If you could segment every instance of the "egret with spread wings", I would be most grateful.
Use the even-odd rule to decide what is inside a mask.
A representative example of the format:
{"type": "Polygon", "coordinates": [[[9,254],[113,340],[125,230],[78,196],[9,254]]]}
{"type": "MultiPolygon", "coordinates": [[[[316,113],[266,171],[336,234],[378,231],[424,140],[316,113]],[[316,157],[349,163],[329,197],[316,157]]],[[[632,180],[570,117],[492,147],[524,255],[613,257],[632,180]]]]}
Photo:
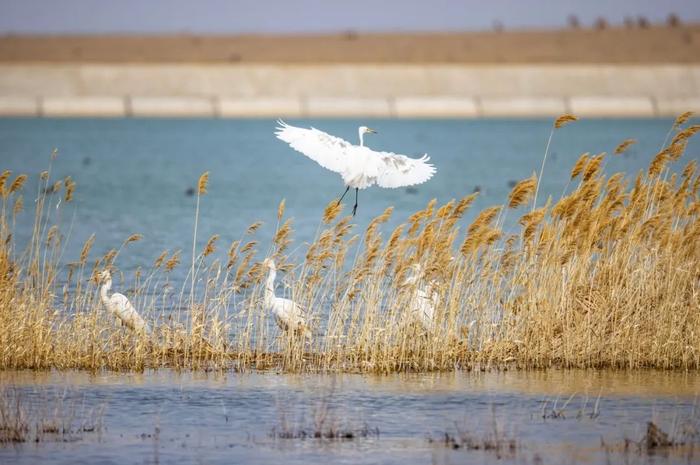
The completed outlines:
{"type": "Polygon", "coordinates": [[[338,201],[340,203],[351,187],[355,189],[355,202],[352,215],[356,214],[359,190],[375,185],[385,188],[396,188],[420,184],[430,179],[437,169],[428,162],[430,158],[426,155],[417,159],[389,152],[374,151],[364,145],[364,135],[377,132],[363,125],[358,129],[360,144],[355,146],[344,140],[314,128],[307,129],[289,125],[280,120],[275,136],[288,143],[291,147],[315,161],[323,167],[340,174],[346,186],[345,191],[338,201]]]}

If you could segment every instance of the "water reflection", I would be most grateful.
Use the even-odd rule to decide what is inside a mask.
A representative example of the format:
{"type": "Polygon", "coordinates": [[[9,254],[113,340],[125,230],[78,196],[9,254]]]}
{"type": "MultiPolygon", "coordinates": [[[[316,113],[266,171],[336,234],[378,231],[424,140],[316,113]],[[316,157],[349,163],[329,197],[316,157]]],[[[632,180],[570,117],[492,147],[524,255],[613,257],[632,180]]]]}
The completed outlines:
{"type": "MultiPolygon", "coordinates": [[[[40,404],[47,391],[56,392],[88,409],[105,404],[104,424],[106,428],[99,438],[88,434],[69,446],[59,441],[0,447],[0,463],[47,463],[102,462],[118,454],[124,463],[137,462],[275,463],[485,463],[498,459],[505,463],[538,463],[628,461],[645,464],[651,456],[637,452],[631,460],[622,446],[626,439],[641,440],[648,421],[653,421],[672,435],[684,421],[697,422],[694,412],[695,399],[700,389],[700,376],[693,372],[577,370],[474,372],[422,374],[400,374],[388,376],[251,373],[195,373],[160,370],[141,373],[115,373],[0,371],[0,385],[20,392],[29,403],[40,404]],[[516,449],[499,451],[445,447],[442,437],[466,433],[476,443],[489,440],[496,434],[518,441],[516,449]],[[271,431],[302,431],[311,436],[319,427],[354,432],[353,440],[280,439],[271,435],[271,431]],[[364,427],[379,429],[379,437],[357,435],[364,427]]],[[[665,463],[687,463],[688,451],[686,445],[652,457],[665,463]]]]}
{"type": "Polygon", "coordinates": [[[124,373],[106,372],[92,373],[81,371],[0,371],[0,384],[34,385],[99,386],[177,386],[184,388],[222,389],[233,388],[238,390],[277,389],[300,390],[311,392],[327,389],[331,384],[341,390],[370,390],[377,393],[392,394],[439,394],[464,392],[483,393],[510,393],[526,395],[559,395],[586,394],[590,395],[656,397],[662,396],[693,397],[700,394],[700,373],[689,371],[637,370],[632,371],[600,370],[469,371],[465,372],[377,375],[343,374],[297,374],[205,372],[179,372],[164,369],[139,373],[124,373]]]}

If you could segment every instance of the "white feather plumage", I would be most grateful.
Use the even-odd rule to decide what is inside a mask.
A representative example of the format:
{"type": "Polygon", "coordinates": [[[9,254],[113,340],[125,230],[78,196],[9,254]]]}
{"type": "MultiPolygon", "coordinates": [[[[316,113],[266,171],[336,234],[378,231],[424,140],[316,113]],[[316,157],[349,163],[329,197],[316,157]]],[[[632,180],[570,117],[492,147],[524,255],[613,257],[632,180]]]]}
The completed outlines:
{"type": "Polygon", "coordinates": [[[150,328],[142,317],[138,313],[130,302],[127,297],[119,293],[113,293],[111,296],[107,294],[111,290],[112,284],[112,279],[109,270],[105,270],[100,273],[100,280],[102,283],[100,290],[100,296],[102,301],[105,306],[122,324],[135,331],[150,334],[150,328]]]}
{"type": "Polygon", "coordinates": [[[429,331],[433,329],[435,308],[439,305],[439,295],[435,290],[435,286],[433,282],[425,284],[423,281],[423,272],[422,268],[418,263],[411,266],[412,274],[404,281],[403,285],[414,287],[410,297],[407,314],[410,320],[420,324],[425,330],[429,331]]]}
{"type": "Polygon", "coordinates": [[[274,261],[270,258],[266,258],[262,264],[270,270],[267,278],[264,296],[264,305],[266,310],[272,313],[276,323],[283,331],[302,332],[307,332],[307,336],[311,335],[307,331],[306,322],[303,313],[303,309],[292,300],[275,296],[274,289],[276,274],[276,267],[274,261]]]}
{"type": "Polygon", "coordinates": [[[359,128],[360,145],[354,145],[340,138],[314,128],[309,129],[292,126],[280,120],[275,136],[288,143],[291,147],[315,161],[323,167],[340,174],[346,186],[353,188],[362,189],[375,185],[385,188],[396,188],[424,183],[431,178],[436,171],[435,167],[427,162],[431,159],[426,155],[418,159],[390,152],[375,151],[363,145],[363,133],[374,132],[363,126],[359,128]]]}

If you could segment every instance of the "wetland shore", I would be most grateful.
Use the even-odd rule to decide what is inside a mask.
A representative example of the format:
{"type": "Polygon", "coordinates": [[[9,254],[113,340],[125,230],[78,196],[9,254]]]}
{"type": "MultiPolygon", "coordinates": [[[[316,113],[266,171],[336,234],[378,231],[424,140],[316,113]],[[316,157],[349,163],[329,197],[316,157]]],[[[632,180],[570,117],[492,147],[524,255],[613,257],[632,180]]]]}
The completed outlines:
{"type": "Polygon", "coordinates": [[[455,118],[510,117],[553,117],[568,111],[581,116],[624,117],[674,116],[686,110],[700,111],[700,25],[639,29],[523,31],[438,34],[342,34],[323,36],[224,37],[176,36],[83,36],[63,37],[41,36],[8,36],[0,38],[0,115],[12,116],[83,117],[429,117],[455,118]]]}

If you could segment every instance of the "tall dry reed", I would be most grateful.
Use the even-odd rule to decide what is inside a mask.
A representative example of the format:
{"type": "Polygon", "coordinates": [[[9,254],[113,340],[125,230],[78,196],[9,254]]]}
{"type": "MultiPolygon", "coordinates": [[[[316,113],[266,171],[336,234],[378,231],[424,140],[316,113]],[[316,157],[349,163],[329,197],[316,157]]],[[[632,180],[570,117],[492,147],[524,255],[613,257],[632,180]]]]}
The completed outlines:
{"type": "MultiPolygon", "coordinates": [[[[441,370],[479,366],[662,368],[700,368],[700,177],[695,160],[679,166],[689,139],[699,130],[685,119],[674,124],[666,145],[652,157],[647,170],[628,177],[625,173],[604,174],[605,154],[582,154],[571,171],[570,187],[559,199],[535,203],[548,149],[539,173],[515,185],[504,205],[489,206],[467,223],[465,217],[477,194],[439,204],[433,200],[390,231],[386,226],[394,211],[389,207],[360,232],[334,201],[324,209],[314,241],[293,250],[293,228],[282,201],[276,212],[277,227],[267,254],[261,255],[257,221],[229,246],[224,260],[217,259],[218,234],[211,237],[198,256],[194,247],[188,282],[180,284],[179,299],[170,274],[180,263],[180,251],[164,251],[155,256],[152,267],[129,278],[132,302],[154,330],[149,336],[118,327],[98,300],[96,274],[106,267],[118,272],[115,261],[127,243],[141,238],[135,235],[102,257],[92,257],[95,236],[88,238],[77,261],[61,268],[62,237],[55,224],[59,190],[72,199],[75,186],[71,179],[52,180],[50,168],[39,177],[33,237],[26,249],[19,250],[13,235],[14,218],[21,213],[26,178],[1,173],[2,215],[0,219],[0,368],[68,368],[137,370],[169,366],[188,369],[263,369],[391,372],[441,370]],[[277,294],[293,299],[304,308],[311,338],[280,332],[263,307],[264,255],[274,258],[279,270],[277,294]],[[416,303],[422,294],[430,296],[434,313],[428,322],[415,317],[416,303]],[[518,215],[519,230],[505,230],[506,215],[518,215]]],[[[551,132],[576,119],[566,115],[555,122],[551,132]]],[[[207,188],[200,178],[197,205],[207,188]]],[[[634,142],[625,140],[615,152],[620,154],[634,142]]],[[[197,206],[193,246],[199,218],[197,206]]]]}

